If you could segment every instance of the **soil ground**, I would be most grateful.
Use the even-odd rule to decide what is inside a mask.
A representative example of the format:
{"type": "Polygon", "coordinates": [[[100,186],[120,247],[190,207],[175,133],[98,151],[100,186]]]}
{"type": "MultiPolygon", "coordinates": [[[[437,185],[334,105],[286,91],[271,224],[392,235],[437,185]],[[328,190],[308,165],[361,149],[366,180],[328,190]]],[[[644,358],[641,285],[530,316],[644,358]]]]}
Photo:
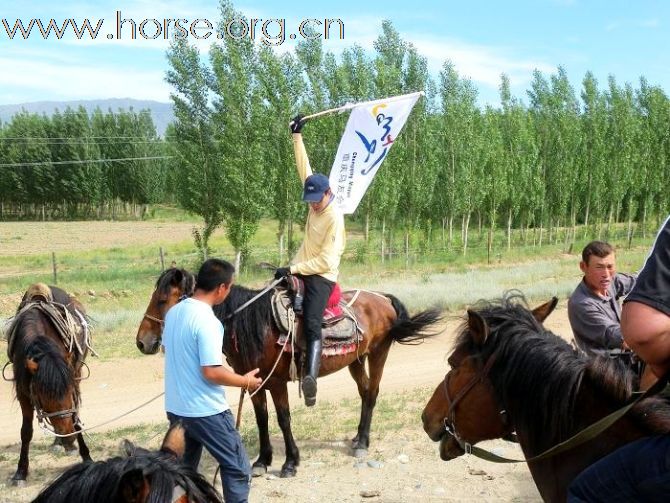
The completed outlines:
{"type": "MultiPolygon", "coordinates": [[[[373,417],[371,445],[368,457],[362,461],[351,457],[347,438],[320,438],[314,442],[297,440],[301,453],[301,464],[294,479],[278,479],[284,452],[281,435],[273,435],[272,440],[275,451],[274,463],[268,475],[253,479],[250,501],[382,501],[386,502],[427,501],[539,501],[539,496],[525,464],[498,465],[467,456],[445,463],[439,459],[437,444],[432,443],[422,430],[421,421],[417,415],[415,426],[397,431],[376,431],[373,417]]],[[[82,382],[83,405],[80,414],[86,426],[94,426],[136,407],[161,393],[163,385],[162,357],[148,356],[137,359],[124,359],[102,362],[90,358],[91,378],[82,382]]],[[[47,448],[52,440],[37,429],[34,436],[30,481],[25,488],[15,489],[6,483],[15,470],[19,449],[20,410],[10,383],[1,383],[0,391],[0,502],[29,502],[45,484],[78,458],[54,454],[47,448]]],[[[395,346],[391,349],[381,384],[380,397],[416,392],[422,401],[443,378],[448,367],[446,362],[458,323],[453,318],[439,337],[418,346],[395,346]]],[[[106,431],[148,422],[165,423],[162,397],[148,405],[93,432],[89,443],[94,459],[96,451],[96,438],[104,437],[106,431]]],[[[345,369],[320,380],[317,406],[357,396],[355,384],[345,369]]],[[[570,333],[566,310],[563,304],[545,323],[548,328],[563,336],[570,333]]],[[[521,453],[516,445],[497,441],[488,443],[499,455],[518,457],[521,453]]],[[[290,398],[294,410],[303,407],[297,394],[297,384],[290,385],[290,398]]],[[[227,396],[233,410],[237,411],[238,389],[228,389],[227,396]]],[[[250,401],[244,404],[244,421],[252,421],[250,401]]],[[[210,461],[203,471],[208,478],[214,473],[210,461]]],[[[156,447],[160,440],[156,438],[149,447],[156,447]]],[[[248,453],[253,460],[257,453],[252,451],[248,453]]]]}

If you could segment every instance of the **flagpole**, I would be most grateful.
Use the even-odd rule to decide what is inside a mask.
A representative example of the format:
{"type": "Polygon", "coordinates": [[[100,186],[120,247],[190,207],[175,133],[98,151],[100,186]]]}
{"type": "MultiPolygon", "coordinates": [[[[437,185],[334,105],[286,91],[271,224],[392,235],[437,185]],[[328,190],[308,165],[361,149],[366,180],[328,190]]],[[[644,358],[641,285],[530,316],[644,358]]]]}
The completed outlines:
{"type": "Polygon", "coordinates": [[[424,91],[418,91],[420,92],[411,93],[397,96],[385,99],[373,100],[365,102],[357,103],[348,103],[340,107],[330,109],[313,114],[303,117],[303,120],[311,119],[325,115],[339,112],[354,108],[360,106],[366,106],[375,103],[383,102],[385,103],[392,102],[408,98],[408,97],[416,95],[422,96],[426,95],[424,91]]]}

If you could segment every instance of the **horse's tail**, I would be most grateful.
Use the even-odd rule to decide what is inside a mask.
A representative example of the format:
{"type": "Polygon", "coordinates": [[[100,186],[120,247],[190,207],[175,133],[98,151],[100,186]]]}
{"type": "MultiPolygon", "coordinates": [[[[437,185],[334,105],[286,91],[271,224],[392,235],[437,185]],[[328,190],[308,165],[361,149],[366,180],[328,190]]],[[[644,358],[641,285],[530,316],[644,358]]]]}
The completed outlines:
{"type": "Polygon", "coordinates": [[[36,392],[46,397],[50,397],[59,400],[64,398],[69,388],[74,382],[74,373],[72,368],[62,356],[54,342],[45,338],[41,337],[35,339],[25,347],[25,364],[32,375],[32,382],[36,392]]]}
{"type": "Polygon", "coordinates": [[[440,323],[443,319],[441,311],[437,309],[430,309],[422,311],[411,317],[403,303],[393,295],[386,294],[386,296],[391,302],[397,316],[389,333],[393,341],[403,344],[416,344],[420,343],[426,338],[438,335],[442,331],[433,327],[440,323]]]}

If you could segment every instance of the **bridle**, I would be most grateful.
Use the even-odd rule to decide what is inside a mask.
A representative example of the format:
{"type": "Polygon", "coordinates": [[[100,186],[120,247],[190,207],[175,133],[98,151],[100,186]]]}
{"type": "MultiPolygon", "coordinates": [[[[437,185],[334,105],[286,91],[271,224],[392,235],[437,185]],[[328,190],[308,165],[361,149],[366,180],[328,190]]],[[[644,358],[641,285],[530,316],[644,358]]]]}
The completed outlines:
{"type": "MultiPolygon", "coordinates": [[[[164,328],[164,319],[159,318],[149,314],[148,312],[144,312],[143,319],[147,319],[160,325],[160,329],[161,335],[164,328]]],[[[177,302],[178,303],[185,299],[186,298],[190,297],[190,295],[186,294],[182,294],[179,298],[177,302]]]]}
{"type": "MultiPolygon", "coordinates": [[[[472,444],[464,440],[458,433],[455,421],[455,409],[459,402],[478,384],[484,381],[488,376],[488,374],[495,360],[495,355],[492,355],[487,361],[483,368],[477,373],[471,381],[458,392],[453,400],[451,399],[448,386],[451,369],[445,376],[443,383],[444,391],[448,407],[447,414],[443,419],[445,430],[447,434],[454,438],[454,439],[465,453],[470,454],[474,453],[472,444]]],[[[506,422],[506,411],[501,409],[500,413],[503,418],[503,422],[506,422]]]]}
{"type": "MultiPolygon", "coordinates": [[[[31,381],[30,386],[30,400],[36,415],[38,422],[38,424],[43,430],[52,431],[47,429],[50,427],[55,430],[55,428],[52,422],[52,418],[61,419],[65,419],[71,416],[75,429],[75,433],[77,433],[76,428],[77,425],[81,426],[81,425],[78,415],[78,408],[75,407],[47,413],[42,407],[33,390],[33,384],[31,381]]],[[[75,398],[73,395],[73,403],[77,403],[75,398]]]]}
{"type": "MultiPolygon", "coordinates": [[[[450,371],[445,375],[444,384],[444,390],[448,406],[447,414],[443,419],[446,434],[452,436],[463,451],[485,460],[500,463],[518,463],[523,462],[527,463],[544,460],[574,448],[596,437],[624,416],[628,411],[645,398],[661,391],[670,380],[670,373],[664,376],[644,392],[633,393],[634,399],[627,404],[581,430],[569,438],[547,449],[541,453],[526,459],[511,459],[500,456],[473,445],[465,440],[458,434],[455,423],[455,407],[474,387],[486,378],[495,360],[495,355],[492,355],[482,369],[470,382],[457,393],[456,397],[452,400],[449,394],[448,386],[450,371]]],[[[506,412],[503,408],[500,412],[504,424],[508,423],[506,412]]]]}
{"type": "Polygon", "coordinates": [[[145,312],[143,318],[158,323],[161,327],[161,333],[164,326],[164,320],[153,316],[145,312]]]}

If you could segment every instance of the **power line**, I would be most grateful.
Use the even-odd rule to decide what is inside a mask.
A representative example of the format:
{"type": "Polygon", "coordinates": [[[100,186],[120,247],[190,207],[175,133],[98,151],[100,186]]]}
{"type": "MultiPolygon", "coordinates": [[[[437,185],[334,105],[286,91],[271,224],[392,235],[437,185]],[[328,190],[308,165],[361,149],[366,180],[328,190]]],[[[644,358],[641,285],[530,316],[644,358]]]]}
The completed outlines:
{"type": "Polygon", "coordinates": [[[85,160],[65,161],[47,161],[27,163],[10,163],[0,164],[0,168],[9,167],[21,167],[42,166],[45,164],[57,165],[78,164],[94,163],[115,162],[146,160],[152,160],[169,159],[173,156],[154,156],[152,157],[142,157],[128,158],[106,159],[85,160]]]}
{"type": "MultiPolygon", "coordinates": [[[[21,139],[30,140],[68,140],[77,139],[80,137],[29,137],[25,136],[17,137],[4,137],[0,136],[0,140],[8,139],[15,140],[23,140],[21,139]]],[[[85,138],[94,139],[150,139],[150,137],[136,136],[89,136],[85,138]]],[[[160,138],[156,138],[155,141],[161,141],[160,138]]]]}

